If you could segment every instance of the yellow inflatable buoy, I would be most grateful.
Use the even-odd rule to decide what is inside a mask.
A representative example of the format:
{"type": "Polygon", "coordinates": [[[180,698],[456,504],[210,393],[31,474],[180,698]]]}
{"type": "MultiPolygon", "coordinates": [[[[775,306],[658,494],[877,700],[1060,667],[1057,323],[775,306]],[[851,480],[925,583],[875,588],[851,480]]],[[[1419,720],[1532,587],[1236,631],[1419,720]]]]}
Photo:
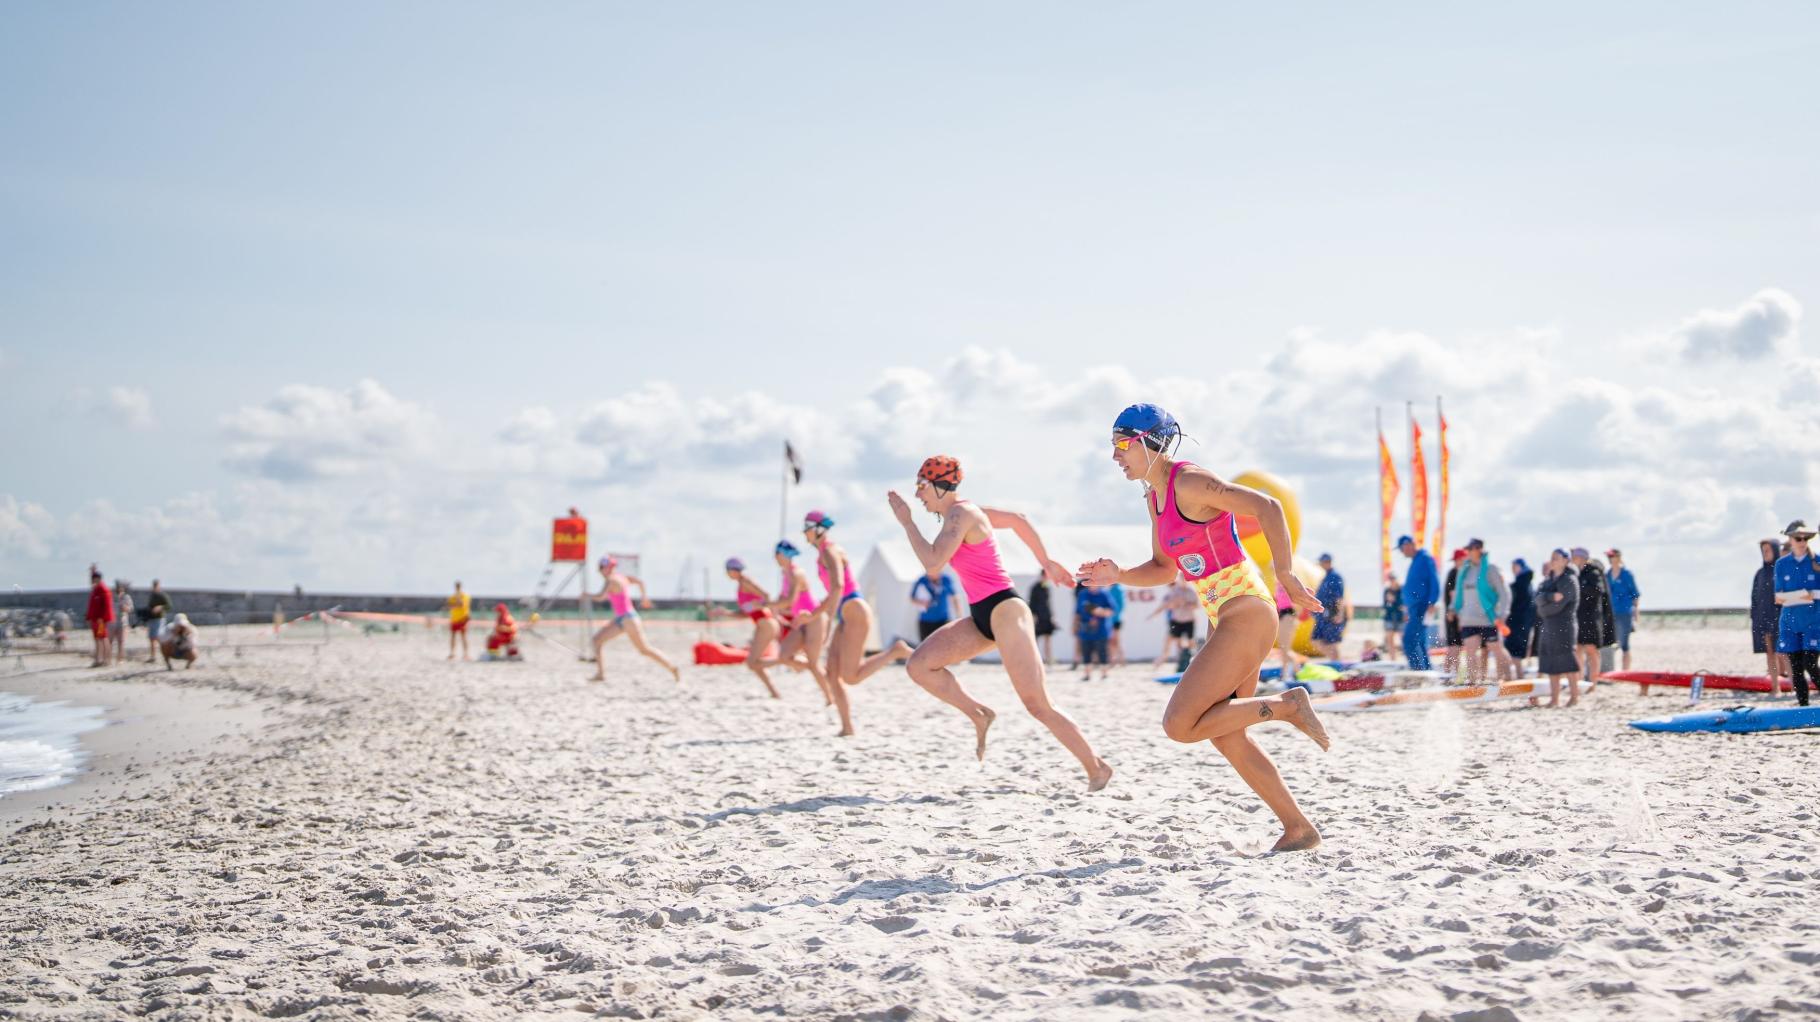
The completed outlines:
{"type": "MultiPolygon", "coordinates": [[[[1273,497],[1282,505],[1287,522],[1292,553],[1299,543],[1301,519],[1299,503],[1294,493],[1282,479],[1266,472],[1254,470],[1244,472],[1232,480],[1236,484],[1260,491],[1273,497]]],[[[1271,554],[1267,541],[1257,520],[1248,516],[1235,516],[1238,536],[1247,553],[1274,586],[1274,572],[1271,554]]],[[[1298,569],[1298,578],[1303,576],[1298,569]]]]}

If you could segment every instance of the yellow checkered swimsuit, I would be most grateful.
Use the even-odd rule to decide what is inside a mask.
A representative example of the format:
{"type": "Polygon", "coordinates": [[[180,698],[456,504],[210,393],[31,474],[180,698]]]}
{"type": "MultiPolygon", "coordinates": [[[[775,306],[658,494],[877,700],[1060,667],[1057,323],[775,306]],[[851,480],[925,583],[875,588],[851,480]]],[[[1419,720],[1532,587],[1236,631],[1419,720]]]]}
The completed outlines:
{"type": "Polygon", "coordinates": [[[1249,595],[1256,596],[1274,607],[1276,598],[1255,564],[1247,558],[1205,577],[1191,580],[1191,584],[1198,594],[1202,608],[1213,625],[1217,625],[1219,612],[1226,603],[1238,597],[1249,595]]]}

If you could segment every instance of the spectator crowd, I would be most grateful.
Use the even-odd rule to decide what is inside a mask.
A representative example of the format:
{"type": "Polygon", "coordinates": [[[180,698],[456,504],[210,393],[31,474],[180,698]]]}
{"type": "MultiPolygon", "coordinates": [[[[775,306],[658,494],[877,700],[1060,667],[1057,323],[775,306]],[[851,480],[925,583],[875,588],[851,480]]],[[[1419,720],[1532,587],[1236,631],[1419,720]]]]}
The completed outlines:
{"type": "Polygon", "coordinates": [[[129,631],[142,625],[147,632],[148,654],[143,663],[154,664],[161,656],[167,669],[172,669],[174,661],[183,660],[187,669],[197,661],[198,631],[185,614],[176,611],[168,594],[163,591],[160,581],[153,579],[142,606],[135,601],[128,580],[116,579],[110,588],[98,567],[91,565],[89,595],[85,617],[94,643],[92,668],[127,662],[129,631]]]}

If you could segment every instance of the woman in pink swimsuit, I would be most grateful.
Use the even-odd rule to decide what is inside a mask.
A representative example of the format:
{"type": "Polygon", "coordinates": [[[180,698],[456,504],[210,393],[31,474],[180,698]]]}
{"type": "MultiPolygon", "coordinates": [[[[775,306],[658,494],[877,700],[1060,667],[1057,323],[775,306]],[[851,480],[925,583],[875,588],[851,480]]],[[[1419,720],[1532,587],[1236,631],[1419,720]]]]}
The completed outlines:
{"type": "Polygon", "coordinates": [[[804,519],[804,535],[818,551],[818,573],[828,593],[815,612],[834,624],[825,668],[841,723],[840,737],[854,735],[849,703],[843,686],[859,684],[886,664],[907,658],[913,650],[900,639],[890,648],[866,657],[865,647],[874,619],[872,610],[855,583],[850,562],[842,549],[826,537],[835,520],[819,511],[810,511],[804,519]]]}
{"type": "Polygon", "coordinates": [[[775,546],[775,558],[783,573],[780,596],[771,606],[783,622],[776,659],[765,662],[764,667],[782,666],[810,672],[822,693],[827,706],[834,706],[834,693],[820,663],[828,629],[826,619],[817,613],[819,602],[813,595],[807,573],[794,560],[802,551],[788,540],[782,540],[775,546]]]}
{"type": "Polygon", "coordinates": [[[762,587],[745,575],[745,563],[736,557],[727,559],[724,567],[728,577],[736,583],[736,603],[740,612],[754,622],[754,631],[750,641],[745,665],[755,673],[773,699],[782,698],[764,669],[764,655],[778,635],[779,627],[778,620],[769,606],[769,596],[762,587]]]}
{"type": "Polygon", "coordinates": [[[1273,592],[1239,543],[1233,515],[1256,517],[1270,546],[1278,580],[1293,607],[1319,612],[1321,604],[1291,572],[1291,547],[1284,510],[1274,497],[1225,482],[1203,467],[1171,459],[1181,432],[1174,418],[1156,405],[1140,404],[1124,409],[1113,426],[1113,458],[1129,479],[1145,483],[1146,505],[1153,524],[1153,557],[1127,569],[1106,558],[1081,565],[1077,577],[1093,585],[1161,586],[1180,574],[1196,589],[1213,628],[1173,692],[1164,715],[1164,733],[1180,743],[1211,742],[1276,815],[1285,830],[1273,851],[1305,850],[1319,845],[1322,836],[1301,811],[1269,757],[1248,737],[1246,727],[1277,719],[1295,726],[1325,750],[1330,742],[1303,689],[1295,688],[1274,698],[1255,698],[1260,667],[1276,643],[1277,621],[1273,592]]]}
{"type": "Polygon", "coordinates": [[[924,569],[932,574],[951,564],[968,598],[971,613],[936,630],[915,650],[906,666],[911,678],[936,697],[963,712],[976,728],[976,755],[983,760],[988,730],[997,715],[965,692],[949,668],[997,647],[1006,671],[1025,708],[1082,764],[1090,792],[1104,788],[1114,773],[1110,765],[1097,756],[1074,722],[1049,702],[1043,660],[1035,637],[1033,612],[1017,592],[999,554],[992,530],[1003,527],[1015,533],[1034,554],[1046,575],[1057,585],[1072,586],[1073,580],[1065,568],[1050,559],[1038,534],[1023,515],[961,500],[955,494],[963,474],[957,460],[940,454],[925,460],[918,473],[915,494],[925,509],[941,517],[942,526],[933,541],[926,540],[912,519],[911,508],[894,490],[887,500],[924,569]]]}
{"type": "Polygon", "coordinates": [[[595,602],[608,601],[615,619],[596,632],[591,642],[597,669],[592,681],[605,681],[603,648],[606,643],[621,634],[626,634],[638,652],[662,665],[670,673],[677,684],[681,683],[680,670],[661,653],[649,646],[642,624],[630,596],[630,587],[636,585],[640,593],[640,601],[646,610],[652,607],[642,579],[617,572],[617,559],[610,557],[601,558],[598,566],[603,579],[603,586],[599,593],[589,596],[595,602]]]}

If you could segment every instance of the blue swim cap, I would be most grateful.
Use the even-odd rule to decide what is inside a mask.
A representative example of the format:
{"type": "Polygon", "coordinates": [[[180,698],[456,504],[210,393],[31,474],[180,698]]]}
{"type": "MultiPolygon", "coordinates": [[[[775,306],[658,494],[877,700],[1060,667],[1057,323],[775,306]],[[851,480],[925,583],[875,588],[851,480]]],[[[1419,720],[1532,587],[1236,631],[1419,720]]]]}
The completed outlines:
{"type": "Polygon", "coordinates": [[[776,545],[774,549],[774,553],[781,554],[793,558],[799,556],[801,551],[794,544],[787,540],[781,540],[776,545]]]}
{"type": "Polygon", "coordinates": [[[1122,411],[1115,420],[1113,428],[1114,433],[1128,436],[1145,435],[1145,445],[1155,450],[1163,450],[1168,443],[1180,435],[1180,428],[1175,418],[1159,406],[1148,403],[1132,404],[1122,411]]]}
{"type": "Polygon", "coordinates": [[[743,571],[746,566],[742,559],[735,557],[731,557],[726,560],[725,565],[725,569],[729,571],[743,571]]]}
{"type": "Polygon", "coordinates": [[[1408,535],[1399,536],[1395,546],[1400,547],[1406,543],[1413,543],[1414,541],[1412,536],[1408,535]]]}

